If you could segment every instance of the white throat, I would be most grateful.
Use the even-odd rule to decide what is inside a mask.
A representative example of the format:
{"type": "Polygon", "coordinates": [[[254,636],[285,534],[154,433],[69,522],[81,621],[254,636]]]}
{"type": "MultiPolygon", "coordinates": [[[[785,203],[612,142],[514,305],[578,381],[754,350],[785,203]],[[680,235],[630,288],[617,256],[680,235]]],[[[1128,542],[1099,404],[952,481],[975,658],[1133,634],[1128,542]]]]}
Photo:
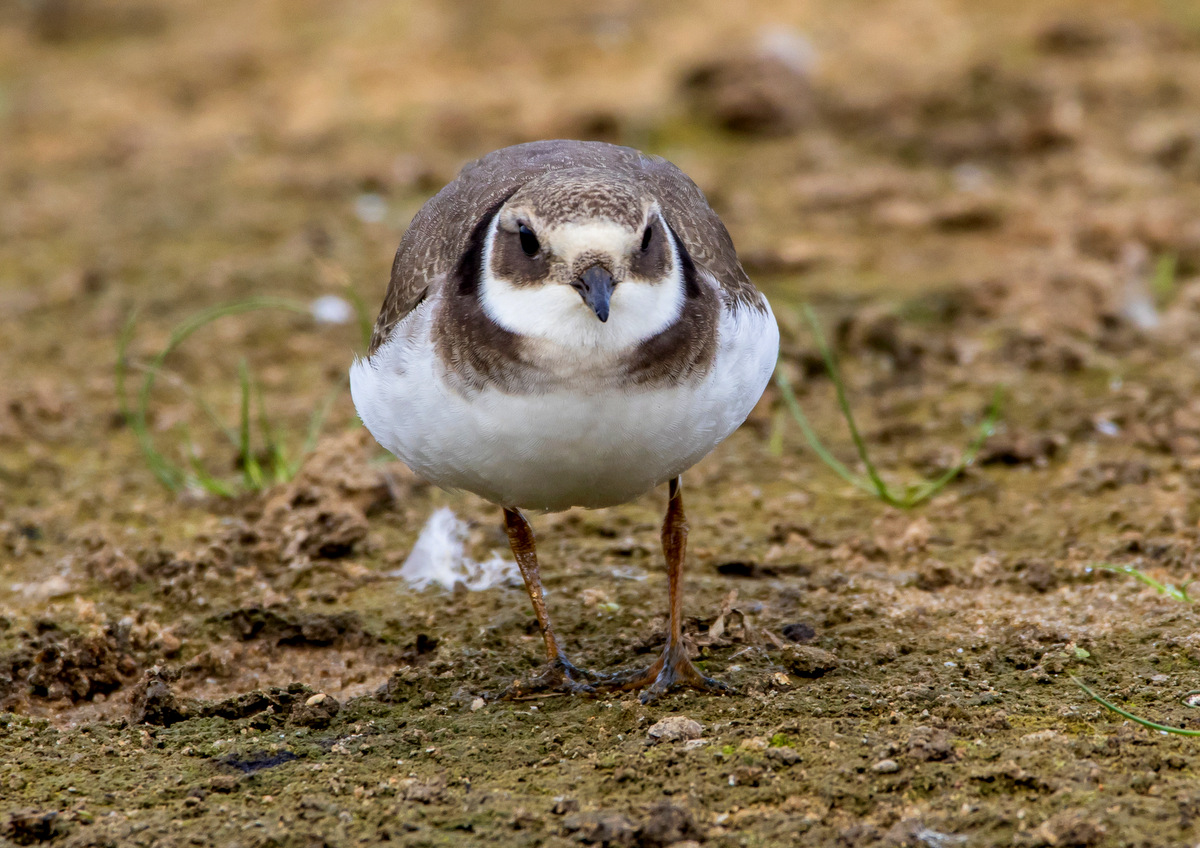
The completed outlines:
{"type": "MultiPolygon", "coordinates": [[[[491,253],[497,225],[493,221],[484,246],[480,286],[480,299],[485,312],[500,326],[517,335],[539,339],[570,349],[625,350],[663,331],[679,317],[684,297],[681,263],[673,242],[671,248],[674,256],[672,278],[655,284],[626,279],[613,289],[608,320],[602,323],[572,287],[561,284],[516,286],[491,274],[491,253]]],[[[599,222],[594,224],[573,225],[567,241],[581,250],[605,247],[617,237],[614,224],[599,222]]],[[[555,245],[565,241],[560,236],[555,245]]]]}

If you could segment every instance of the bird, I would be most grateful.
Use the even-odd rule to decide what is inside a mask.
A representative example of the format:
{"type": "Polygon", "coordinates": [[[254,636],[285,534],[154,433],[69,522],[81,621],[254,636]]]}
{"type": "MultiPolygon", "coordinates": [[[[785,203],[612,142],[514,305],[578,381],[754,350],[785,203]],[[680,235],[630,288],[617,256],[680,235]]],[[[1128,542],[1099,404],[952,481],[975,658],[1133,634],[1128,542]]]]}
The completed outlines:
{"type": "Polygon", "coordinates": [[[697,184],[666,159],[600,141],[545,140],[504,147],[468,164],[418,211],[400,241],[367,353],[350,366],[351,394],[360,419],[376,440],[420,477],[442,489],[469,491],[502,508],[505,531],[543,636],[547,661],[525,690],[591,693],[601,688],[638,690],[644,703],[681,687],[721,694],[732,689],[695,668],[684,645],[682,583],[688,533],[680,477],[740,426],[763,394],[778,359],[779,330],[769,303],[743,270],[730,235],[697,184]],[[668,631],[663,651],[645,668],[609,675],[581,668],[569,660],[546,607],[533,531],[526,514],[625,504],[666,483],[669,491],[661,536],[668,577],[668,631]]]}

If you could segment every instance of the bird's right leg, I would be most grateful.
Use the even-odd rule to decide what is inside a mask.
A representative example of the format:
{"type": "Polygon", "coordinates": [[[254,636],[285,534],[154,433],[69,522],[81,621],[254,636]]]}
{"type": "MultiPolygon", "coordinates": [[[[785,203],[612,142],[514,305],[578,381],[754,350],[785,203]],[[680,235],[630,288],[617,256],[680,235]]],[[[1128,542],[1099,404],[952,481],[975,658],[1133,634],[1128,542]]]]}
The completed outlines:
{"type": "Polygon", "coordinates": [[[647,703],[674,689],[685,687],[711,693],[729,693],[733,688],[720,681],[706,677],[696,668],[689,657],[683,640],[682,577],[685,558],[688,527],[684,513],[680,477],[675,477],[669,483],[668,508],[662,529],[662,543],[668,568],[669,624],[666,645],[657,660],[645,669],[614,675],[610,682],[618,688],[643,690],[640,696],[641,703],[647,703]]]}
{"type": "Polygon", "coordinates": [[[520,570],[544,640],[547,654],[547,665],[528,683],[520,680],[514,681],[504,696],[510,697],[533,691],[564,691],[573,693],[594,692],[594,688],[587,681],[600,682],[603,676],[575,666],[567,659],[552,628],[544,598],[532,527],[518,509],[504,508],[505,526],[511,548],[520,570]]]}

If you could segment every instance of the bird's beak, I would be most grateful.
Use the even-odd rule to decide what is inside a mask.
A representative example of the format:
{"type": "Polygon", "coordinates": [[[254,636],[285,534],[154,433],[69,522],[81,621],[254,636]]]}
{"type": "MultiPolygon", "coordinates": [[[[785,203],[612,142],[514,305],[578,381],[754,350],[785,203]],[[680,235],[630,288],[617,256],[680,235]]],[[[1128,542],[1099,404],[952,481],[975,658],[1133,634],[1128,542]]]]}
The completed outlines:
{"type": "Polygon", "coordinates": [[[588,268],[578,277],[571,284],[579,293],[585,302],[594,312],[601,322],[606,322],[609,316],[611,296],[615,285],[611,274],[603,267],[597,264],[588,268]]]}

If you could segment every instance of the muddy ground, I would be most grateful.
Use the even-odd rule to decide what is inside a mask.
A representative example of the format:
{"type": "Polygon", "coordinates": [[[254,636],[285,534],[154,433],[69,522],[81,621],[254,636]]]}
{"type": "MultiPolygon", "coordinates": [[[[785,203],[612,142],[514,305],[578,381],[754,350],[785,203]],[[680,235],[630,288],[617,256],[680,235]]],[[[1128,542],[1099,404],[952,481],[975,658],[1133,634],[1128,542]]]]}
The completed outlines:
{"type": "MultiPolygon", "coordinates": [[[[1144,730],[1087,699],[1072,674],[1128,709],[1177,727],[1200,728],[1184,699],[1197,684],[1200,646],[1193,607],[1094,564],[1131,565],[1175,585],[1198,575],[1200,459],[1200,13],[1191,2],[813,2],[593,3],[183,2],[35,0],[0,5],[0,708],[0,842],[23,845],[755,845],[1068,846],[1181,845],[1200,841],[1200,752],[1196,740],[1144,730]],[[846,486],[807,447],[773,387],[746,426],[684,479],[692,531],[686,602],[689,637],[705,669],[738,687],[730,698],[678,693],[645,707],[632,695],[499,700],[507,684],[536,670],[541,642],[521,588],[414,593],[395,574],[431,511],[445,504],[470,521],[472,556],[505,547],[497,511],[471,496],[436,492],[387,459],[359,427],[343,389],[299,478],[233,499],[164,489],[146,466],[115,391],[117,336],[137,309],[129,367],[143,366],[189,315],[254,295],[360,297],[374,313],[397,241],[411,214],[468,159],[509,142],[565,135],[629,143],[672,158],[706,189],[784,325],[783,363],[817,429],[845,461],[854,453],[799,305],[812,302],[837,345],[865,437],[886,478],[901,485],[951,468],[999,385],[1006,388],[1002,422],[973,465],[928,504],[903,512],[846,486]]],[[[174,381],[183,379],[233,422],[243,357],[292,447],[362,345],[357,323],[318,325],[300,315],[272,311],[223,320],[199,332],[173,356],[151,406],[150,433],[174,462],[191,439],[205,468],[228,478],[239,460],[174,381]]],[[[536,517],[552,613],[576,661],[602,669],[647,662],[663,640],[666,587],[656,536],[665,498],[661,492],[620,509],[536,517]]]]}

